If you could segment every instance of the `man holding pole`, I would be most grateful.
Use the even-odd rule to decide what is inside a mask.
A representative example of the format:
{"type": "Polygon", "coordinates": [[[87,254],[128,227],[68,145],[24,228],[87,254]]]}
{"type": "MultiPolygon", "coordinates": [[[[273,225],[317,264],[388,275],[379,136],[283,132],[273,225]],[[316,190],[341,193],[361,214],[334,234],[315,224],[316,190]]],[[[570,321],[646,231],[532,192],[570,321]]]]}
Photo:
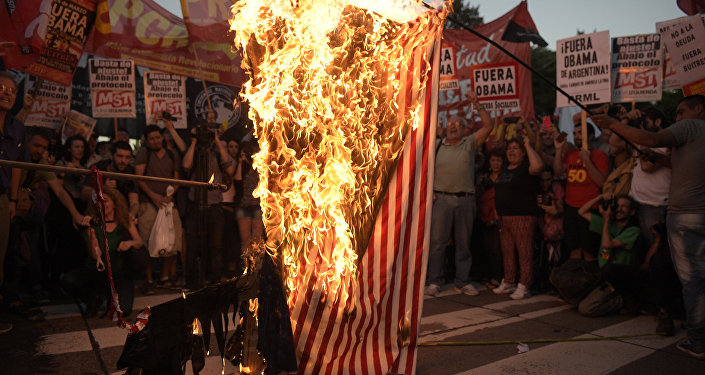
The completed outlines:
{"type": "MultiPolygon", "coordinates": [[[[9,112],[14,105],[17,93],[17,86],[11,74],[0,70],[0,159],[19,161],[26,161],[27,155],[24,143],[26,132],[23,123],[9,112]]],[[[4,262],[8,244],[10,223],[15,214],[21,171],[15,168],[0,167],[0,286],[2,286],[4,277],[4,262]]],[[[0,334],[12,329],[12,323],[0,321],[0,334]]]]}
{"type": "MultiPolygon", "coordinates": [[[[705,157],[705,95],[693,95],[684,98],[679,102],[676,113],[676,123],[655,133],[623,124],[616,119],[606,115],[591,116],[600,128],[609,129],[633,142],[650,148],[672,147],[670,159],[672,174],[669,196],[667,219],[668,234],[672,260],[682,284],[687,323],[687,338],[677,345],[678,349],[698,359],[705,359],[705,170],[701,165],[705,157]]],[[[651,152],[650,156],[655,162],[666,157],[666,155],[651,152]]]]}
{"type": "Polygon", "coordinates": [[[580,207],[601,193],[601,188],[607,176],[608,170],[608,157],[604,152],[591,148],[594,137],[594,128],[585,122],[581,127],[575,127],[574,134],[575,146],[580,147],[568,151],[565,137],[558,135],[555,140],[556,155],[553,167],[555,176],[561,176],[565,173],[567,178],[564,225],[567,250],[570,252],[570,257],[576,259],[595,260],[597,255],[595,251],[598,247],[599,237],[590,231],[588,223],[578,213],[580,207]]]}

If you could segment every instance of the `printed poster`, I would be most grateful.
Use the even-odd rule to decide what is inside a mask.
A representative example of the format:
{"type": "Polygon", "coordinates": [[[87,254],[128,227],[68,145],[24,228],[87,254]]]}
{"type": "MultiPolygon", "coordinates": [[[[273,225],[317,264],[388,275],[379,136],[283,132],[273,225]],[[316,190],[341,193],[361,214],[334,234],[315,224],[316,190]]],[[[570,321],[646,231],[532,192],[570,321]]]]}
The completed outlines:
{"type": "Polygon", "coordinates": [[[176,119],[173,123],[175,128],[180,129],[187,129],[187,115],[186,100],[185,77],[175,74],[149,70],[145,72],[144,77],[145,106],[146,118],[150,121],[153,119],[155,114],[160,114],[163,112],[167,112],[176,119]]]}
{"type": "Polygon", "coordinates": [[[136,117],[136,93],[134,63],[130,60],[106,59],[89,59],[89,66],[90,88],[93,117],[98,118],[132,118],[136,117]]]}
{"type": "MultiPolygon", "coordinates": [[[[70,110],[71,102],[71,86],[66,86],[46,80],[43,80],[41,87],[37,90],[30,110],[24,122],[25,126],[38,126],[56,129],[61,125],[62,116],[70,110]]],[[[35,93],[35,87],[37,82],[36,78],[32,77],[25,86],[26,92],[30,94],[35,93]]]]}
{"type": "Polygon", "coordinates": [[[502,112],[508,110],[511,112],[520,110],[520,99],[517,84],[517,75],[518,65],[515,63],[502,63],[498,64],[488,64],[473,66],[471,74],[473,89],[476,93],[481,106],[487,111],[498,111],[502,112]]]}
{"type": "MultiPolygon", "coordinates": [[[[557,77],[557,85],[572,96],[583,105],[606,103],[611,102],[610,63],[610,43],[609,30],[595,33],[580,35],[574,37],[558,40],[556,49],[557,77]]],[[[576,105],[561,93],[557,92],[557,108],[576,105]]]]}
{"type": "Polygon", "coordinates": [[[663,52],[660,33],[627,36],[612,38],[612,60],[611,65],[613,90],[612,91],[612,103],[629,102],[660,101],[662,96],[663,52]]]}
{"type": "Polygon", "coordinates": [[[683,19],[678,24],[672,24],[670,28],[661,32],[661,35],[667,48],[668,48],[676,75],[681,84],[684,95],[705,94],[705,24],[701,16],[697,15],[683,19]]]}

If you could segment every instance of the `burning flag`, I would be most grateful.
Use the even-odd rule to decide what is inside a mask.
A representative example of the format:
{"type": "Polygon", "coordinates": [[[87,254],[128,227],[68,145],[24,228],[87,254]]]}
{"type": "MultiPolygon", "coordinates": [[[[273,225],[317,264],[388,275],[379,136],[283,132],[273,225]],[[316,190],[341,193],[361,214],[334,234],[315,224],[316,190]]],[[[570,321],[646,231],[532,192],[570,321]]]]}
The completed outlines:
{"type": "Polygon", "coordinates": [[[261,152],[254,156],[254,165],[261,177],[255,195],[260,198],[267,235],[267,249],[283,267],[296,346],[301,355],[299,367],[301,373],[412,373],[415,365],[415,349],[425,268],[430,201],[430,180],[436,113],[437,76],[435,69],[445,12],[428,11],[424,6],[410,0],[388,1],[273,1],[239,0],[233,7],[232,27],[237,45],[241,50],[251,79],[243,85],[242,95],[249,103],[261,152]]]}

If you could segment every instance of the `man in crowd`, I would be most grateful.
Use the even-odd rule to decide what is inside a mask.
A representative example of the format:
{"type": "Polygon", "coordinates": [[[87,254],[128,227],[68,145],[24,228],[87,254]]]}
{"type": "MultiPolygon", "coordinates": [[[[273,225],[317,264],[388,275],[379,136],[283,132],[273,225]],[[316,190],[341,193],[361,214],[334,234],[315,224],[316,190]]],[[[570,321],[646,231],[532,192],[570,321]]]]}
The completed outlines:
{"type": "MultiPolygon", "coordinates": [[[[164,141],[160,128],[151,124],[144,129],[145,144],[138,152],[135,159],[135,172],[139,175],[178,179],[181,161],[178,155],[164,147],[164,141]]],[[[173,194],[167,194],[167,189],[169,185],[165,183],[139,181],[138,185],[141,191],[138,218],[138,229],[143,240],[149,247],[149,239],[156,217],[159,208],[164,207],[173,200],[173,194]]],[[[165,284],[174,282],[170,278],[175,278],[176,255],[164,257],[161,280],[165,284]]],[[[171,215],[174,221],[175,239],[175,252],[181,251],[182,225],[176,207],[174,207],[171,215]]],[[[146,281],[142,289],[144,295],[154,294],[153,265],[151,260],[146,267],[146,281]]],[[[173,186],[175,191],[177,186],[173,186]]]]}
{"type": "MultiPolygon", "coordinates": [[[[116,141],[112,146],[112,154],[111,159],[101,160],[93,165],[100,171],[115,172],[129,174],[135,174],[135,168],[130,165],[132,157],[132,147],[126,141],[116,141]]],[[[124,197],[129,205],[130,215],[134,218],[138,217],[139,206],[138,187],[135,181],[120,179],[104,178],[104,185],[118,190],[124,197]]],[[[84,189],[84,199],[88,199],[93,181],[87,180],[84,189]]]]}
{"type": "Polygon", "coordinates": [[[467,137],[463,137],[466,124],[465,119],[455,116],[449,119],[446,137],[437,145],[435,168],[434,191],[434,200],[432,212],[431,235],[431,248],[429,256],[428,286],[424,292],[428,295],[436,296],[445,282],[444,268],[445,264],[445,252],[451,233],[454,233],[456,275],[454,281],[455,287],[461,292],[468,295],[477,295],[478,291],[470,284],[469,276],[472,260],[470,249],[470,241],[475,213],[475,181],[474,177],[475,161],[475,154],[492,130],[492,122],[489,114],[480,107],[477,96],[474,92],[468,92],[468,98],[481,117],[483,126],[476,132],[467,137]]]}
{"type": "MultiPolygon", "coordinates": [[[[655,133],[623,124],[615,118],[605,115],[592,116],[601,128],[607,128],[622,135],[633,142],[650,148],[661,147],[672,147],[670,162],[672,169],[667,218],[668,235],[673,262],[683,287],[683,296],[687,321],[687,337],[676,346],[682,351],[696,358],[705,359],[705,169],[701,166],[705,157],[705,95],[692,95],[684,98],[679,102],[676,112],[676,124],[655,133]]],[[[663,154],[652,153],[651,157],[655,162],[667,157],[663,154]]]]}
{"type": "MultiPolygon", "coordinates": [[[[17,87],[12,75],[4,71],[0,71],[0,159],[16,161],[26,161],[26,152],[24,144],[25,138],[25,128],[22,122],[9,113],[15,103],[17,87]]],[[[14,168],[0,167],[0,287],[2,286],[4,277],[4,261],[7,249],[9,238],[10,221],[15,216],[17,197],[21,173],[19,169],[14,168]]],[[[12,330],[12,323],[0,321],[0,334],[12,330]]],[[[0,294],[0,302],[2,299],[0,294]]]]}
{"type": "MultiPolygon", "coordinates": [[[[189,288],[200,287],[201,282],[206,280],[211,283],[216,283],[220,281],[223,270],[223,263],[226,259],[223,255],[223,230],[224,212],[222,207],[223,193],[218,190],[190,189],[189,196],[191,202],[187,219],[187,225],[190,233],[201,233],[198,228],[205,220],[205,238],[194,236],[189,237],[192,245],[188,245],[186,281],[189,288]]],[[[205,120],[201,120],[198,127],[192,129],[191,143],[184,155],[183,166],[186,171],[190,171],[192,180],[201,181],[207,181],[212,177],[214,183],[222,183],[225,178],[230,179],[235,172],[235,165],[225,146],[220,140],[217,130],[210,127],[205,120]]]]}
{"type": "MultiPolygon", "coordinates": [[[[600,194],[600,190],[607,176],[608,170],[608,157],[604,152],[592,148],[592,143],[594,139],[594,128],[588,124],[587,128],[588,144],[588,149],[576,148],[568,150],[566,139],[558,134],[555,140],[556,154],[553,167],[555,176],[567,176],[566,187],[564,223],[566,243],[571,258],[579,259],[594,260],[597,255],[593,252],[597,247],[598,238],[589,231],[588,223],[579,216],[578,209],[586,203],[600,194]]],[[[580,126],[576,126],[574,132],[574,140],[577,147],[581,147],[583,136],[580,126]]]]}
{"type": "Polygon", "coordinates": [[[635,202],[628,195],[620,195],[615,197],[610,193],[605,193],[597,196],[587,202],[580,208],[578,213],[589,223],[589,230],[600,235],[601,240],[598,252],[598,266],[603,267],[609,263],[616,264],[630,265],[636,255],[632,251],[640,232],[639,227],[630,224],[636,212],[635,202]],[[600,216],[590,212],[592,207],[599,202],[603,203],[599,205],[600,216]]]}

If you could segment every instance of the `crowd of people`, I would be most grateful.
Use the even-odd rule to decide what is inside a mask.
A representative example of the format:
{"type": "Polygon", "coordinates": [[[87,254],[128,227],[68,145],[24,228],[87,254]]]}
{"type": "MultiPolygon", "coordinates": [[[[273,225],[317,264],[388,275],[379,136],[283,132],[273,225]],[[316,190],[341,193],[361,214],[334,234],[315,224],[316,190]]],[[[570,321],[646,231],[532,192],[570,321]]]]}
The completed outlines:
{"type": "MultiPolygon", "coordinates": [[[[705,151],[705,96],[686,96],[678,105],[674,124],[656,106],[628,110],[620,105],[604,106],[590,119],[602,130],[597,138],[595,125],[582,126],[580,115],[574,116],[573,142],[550,121],[539,123],[519,117],[491,118],[471,91],[467,96],[477,113],[452,117],[438,129],[426,295],[437,296],[448,282],[460,293],[473,296],[480,293],[471,280],[484,283],[492,293],[522,300],[534,293],[557,293],[574,302],[582,314],[594,316],[617,311],[626,314],[650,313],[658,316],[657,332],[671,336],[674,331],[673,317],[685,316],[689,337],[678,347],[696,357],[705,359],[705,174],[698,165],[705,151]],[[566,290],[579,278],[592,281],[570,295],[566,290]],[[479,117],[479,124],[467,122],[479,117]]],[[[158,288],[196,289],[231,277],[240,272],[240,250],[265,235],[259,201],[252,194],[259,181],[251,159],[258,146],[251,136],[223,138],[208,117],[192,125],[189,133],[178,132],[169,113],[157,114],[145,128],[137,150],[131,146],[129,133],[121,128],[110,141],[96,142],[96,137],[73,136],[63,141],[50,129],[25,127],[21,121],[25,108],[15,115],[11,113],[18,91],[12,75],[0,71],[0,159],[164,178],[213,182],[228,185],[228,191],[184,188],[175,183],[103,177],[104,216],[94,202],[93,175],[2,167],[0,173],[0,301],[14,312],[57,296],[70,296],[85,303],[87,316],[96,315],[109,300],[105,252],[110,256],[113,280],[125,315],[130,315],[136,290],[148,296],[158,288]],[[164,230],[170,235],[165,243],[158,237],[164,230]]],[[[11,329],[11,324],[0,320],[0,333],[11,329]]]]}
{"type": "Polygon", "coordinates": [[[481,282],[493,293],[521,300],[535,293],[555,293],[574,303],[582,315],[595,316],[611,313],[634,314],[646,313],[658,316],[656,332],[666,335],[674,335],[673,317],[685,317],[688,336],[678,347],[696,358],[705,358],[705,178],[699,165],[705,158],[705,97],[698,95],[685,97],[679,102],[674,122],[655,106],[628,109],[620,105],[606,105],[596,110],[584,127],[580,114],[573,116],[574,128],[572,145],[551,119],[539,123],[521,118],[492,119],[481,107],[476,95],[471,92],[466,96],[478,113],[451,117],[437,132],[429,262],[425,294],[436,297],[448,282],[458,292],[473,296],[478,295],[477,282],[481,282]],[[478,124],[466,122],[478,118],[478,124]]]}
{"type": "MultiPolygon", "coordinates": [[[[95,134],[86,139],[78,134],[62,141],[55,130],[39,127],[25,127],[22,118],[33,99],[25,95],[25,107],[16,114],[10,113],[18,94],[12,74],[0,71],[0,159],[74,168],[85,171],[94,167],[99,171],[148,176],[177,180],[210,181],[227,186],[227,190],[182,187],[177,183],[102,177],[104,205],[103,218],[94,198],[94,174],[58,173],[41,170],[0,167],[0,303],[11,313],[27,313],[34,306],[54,300],[76,300],[84,303],[86,316],[95,316],[108,311],[110,296],[105,253],[109,255],[113,280],[124,316],[130,316],[135,294],[153,295],[157,289],[194,290],[232,277],[241,272],[241,249],[264,236],[258,200],[251,195],[258,183],[258,176],[252,167],[252,156],[259,149],[256,141],[245,131],[221,133],[212,118],[200,120],[187,131],[177,131],[173,126],[174,118],[167,112],[154,115],[136,143],[125,129],[119,129],[113,138],[98,143],[95,134]]],[[[5,315],[0,321],[0,332],[13,328],[5,315]]]]}

